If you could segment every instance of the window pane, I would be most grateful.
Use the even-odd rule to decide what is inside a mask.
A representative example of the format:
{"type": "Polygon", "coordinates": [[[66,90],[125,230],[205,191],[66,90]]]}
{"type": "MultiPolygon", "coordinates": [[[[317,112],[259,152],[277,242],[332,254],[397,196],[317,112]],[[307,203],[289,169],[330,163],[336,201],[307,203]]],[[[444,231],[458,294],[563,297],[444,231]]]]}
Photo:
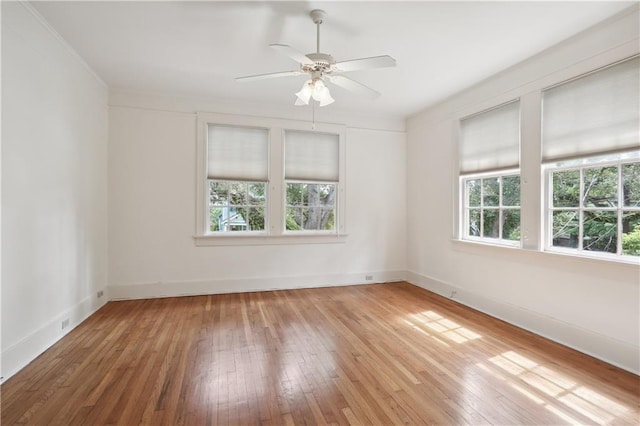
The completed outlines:
{"type": "Polygon", "coordinates": [[[265,229],[265,209],[261,207],[255,208],[249,208],[245,210],[247,213],[248,230],[256,231],[265,229]]]}
{"type": "Polygon", "coordinates": [[[580,194],[579,177],[579,170],[566,170],[568,171],[553,172],[553,207],[578,207],[580,194]]]}
{"type": "Polygon", "coordinates": [[[622,165],[623,191],[624,207],[640,207],[640,163],[633,163],[629,164],[622,165]]]}
{"type": "Polygon", "coordinates": [[[622,254],[637,256],[640,256],[640,212],[624,212],[622,219],[622,254]]]}
{"type": "Polygon", "coordinates": [[[302,205],[302,185],[298,184],[294,184],[288,183],[287,186],[286,195],[287,201],[287,205],[302,205]]]}
{"type": "Polygon", "coordinates": [[[509,209],[507,210],[503,210],[503,233],[502,238],[507,240],[516,241],[520,240],[520,209],[509,209]]]}
{"type": "Polygon", "coordinates": [[[503,198],[502,206],[520,206],[520,176],[508,176],[502,178],[503,198]]]}
{"type": "Polygon", "coordinates": [[[479,207],[480,205],[481,189],[480,184],[480,180],[468,180],[467,183],[468,207],[479,207]]]}
{"type": "Polygon", "coordinates": [[[482,179],[483,185],[483,189],[484,193],[483,198],[484,206],[499,206],[499,179],[497,178],[482,179]]]}
{"type": "Polygon", "coordinates": [[[617,191],[618,175],[617,167],[604,167],[584,169],[584,207],[616,207],[618,203],[617,191]]]}
{"type": "Polygon", "coordinates": [[[230,204],[235,205],[245,205],[247,201],[246,196],[247,188],[247,184],[243,182],[231,182],[229,188],[229,192],[230,204]]]}
{"type": "Polygon", "coordinates": [[[480,237],[480,209],[470,209],[468,212],[468,236],[475,236],[480,237]]]}
{"type": "Polygon", "coordinates": [[[583,250],[617,253],[617,212],[605,211],[597,211],[595,212],[584,212],[583,235],[583,250]]]}
{"type": "Polygon", "coordinates": [[[219,218],[222,213],[222,209],[217,207],[214,207],[210,208],[210,228],[209,230],[213,232],[218,231],[220,231],[219,224],[219,218]]]}
{"type": "Polygon", "coordinates": [[[491,209],[483,209],[483,237],[492,238],[498,238],[499,234],[499,211],[491,209]]]}
{"type": "Polygon", "coordinates": [[[220,206],[229,205],[229,186],[227,182],[215,181],[209,181],[210,193],[210,205],[220,206]]]}
{"type": "Polygon", "coordinates": [[[574,211],[555,211],[553,214],[553,226],[552,245],[558,247],[564,247],[577,248],[578,246],[579,230],[579,225],[578,212],[574,211]]]}
{"type": "Polygon", "coordinates": [[[335,212],[336,190],[337,186],[334,184],[317,184],[295,183],[287,183],[287,213],[285,221],[285,228],[288,230],[335,230],[335,212]]]}
{"type": "Polygon", "coordinates": [[[249,205],[260,206],[264,206],[266,198],[265,195],[266,187],[265,183],[248,183],[248,197],[249,205]]]}

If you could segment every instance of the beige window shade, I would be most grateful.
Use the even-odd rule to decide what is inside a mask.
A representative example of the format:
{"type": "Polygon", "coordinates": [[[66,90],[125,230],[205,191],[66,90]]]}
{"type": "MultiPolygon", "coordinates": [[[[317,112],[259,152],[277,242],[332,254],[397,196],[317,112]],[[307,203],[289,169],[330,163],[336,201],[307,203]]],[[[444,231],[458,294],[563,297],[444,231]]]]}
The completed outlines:
{"type": "Polygon", "coordinates": [[[635,57],[556,86],[543,91],[543,112],[542,139],[543,161],[549,162],[564,159],[631,150],[640,148],[640,111],[639,107],[640,89],[640,57],[635,57]]]}
{"type": "Polygon", "coordinates": [[[460,123],[460,174],[466,174],[507,169],[519,167],[520,137],[520,102],[516,100],[462,119],[460,123]]]}
{"type": "Polygon", "coordinates": [[[285,179],[292,180],[337,182],[339,179],[339,135],[333,134],[317,133],[294,131],[285,131],[285,179]]]}
{"type": "Polygon", "coordinates": [[[269,134],[268,130],[264,129],[237,127],[209,124],[208,129],[208,139],[207,144],[208,152],[207,175],[209,179],[253,181],[268,181],[268,148],[269,134]]]}

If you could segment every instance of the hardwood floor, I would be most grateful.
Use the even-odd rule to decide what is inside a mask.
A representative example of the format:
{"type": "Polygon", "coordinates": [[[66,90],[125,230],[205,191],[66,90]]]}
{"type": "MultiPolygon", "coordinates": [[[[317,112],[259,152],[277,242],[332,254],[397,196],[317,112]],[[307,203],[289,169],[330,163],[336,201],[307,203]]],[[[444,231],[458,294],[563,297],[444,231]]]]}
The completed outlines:
{"type": "Polygon", "coordinates": [[[640,386],[639,377],[494,319],[406,283],[115,302],[110,302],[1,387],[1,424],[83,424],[185,424],[190,425],[213,424],[474,424],[640,424],[640,386]]]}

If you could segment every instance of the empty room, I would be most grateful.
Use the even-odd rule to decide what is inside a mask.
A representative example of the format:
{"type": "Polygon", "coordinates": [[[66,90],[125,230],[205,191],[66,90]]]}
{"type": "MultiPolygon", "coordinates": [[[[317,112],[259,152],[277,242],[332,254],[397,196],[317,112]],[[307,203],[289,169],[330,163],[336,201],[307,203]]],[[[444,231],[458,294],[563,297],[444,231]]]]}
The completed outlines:
{"type": "Polygon", "coordinates": [[[411,1],[1,1],[1,299],[0,420],[2,425],[422,425],[489,425],[640,424],[640,7],[638,1],[499,2],[411,1]]]}

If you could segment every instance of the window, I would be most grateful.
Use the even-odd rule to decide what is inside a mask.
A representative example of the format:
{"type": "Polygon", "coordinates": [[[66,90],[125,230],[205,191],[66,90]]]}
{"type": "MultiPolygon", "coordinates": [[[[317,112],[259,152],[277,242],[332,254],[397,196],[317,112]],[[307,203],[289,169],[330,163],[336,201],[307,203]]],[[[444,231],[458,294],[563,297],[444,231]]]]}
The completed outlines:
{"type": "Polygon", "coordinates": [[[345,241],[345,127],[339,125],[316,123],[314,132],[310,130],[308,124],[296,121],[206,113],[198,113],[198,119],[196,229],[195,241],[197,245],[225,245],[311,243],[339,243],[345,241]]]}
{"type": "Polygon", "coordinates": [[[546,170],[546,249],[570,251],[577,254],[592,255],[599,253],[608,256],[640,256],[640,157],[638,149],[640,141],[639,92],[638,74],[640,70],[638,56],[615,64],[544,90],[542,94],[543,104],[542,149],[543,163],[546,170]]]}
{"type": "Polygon", "coordinates": [[[209,230],[213,232],[246,231],[265,231],[266,203],[266,184],[262,182],[245,182],[231,181],[209,180],[210,198],[209,220],[210,220],[209,230]]]}
{"type": "Polygon", "coordinates": [[[520,176],[516,175],[487,176],[480,178],[470,178],[464,179],[465,204],[465,219],[466,227],[464,236],[469,239],[492,239],[506,243],[512,242],[519,243],[520,239],[520,176]]]}
{"type": "Polygon", "coordinates": [[[293,131],[285,131],[285,169],[286,191],[286,217],[285,230],[290,231],[334,231],[336,223],[336,205],[337,185],[339,174],[339,135],[293,131]]]}
{"type": "Polygon", "coordinates": [[[633,154],[618,156],[625,159],[611,161],[605,158],[566,162],[570,165],[561,163],[548,168],[549,214],[548,221],[550,234],[547,239],[551,249],[568,249],[579,252],[597,252],[618,255],[640,256],[640,156],[633,154]]]}
{"type": "Polygon", "coordinates": [[[462,119],[460,123],[460,185],[462,197],[462,207],[461,218],[462,230],[461,234],[464,239],[510,245],[520,245],[520,178],[518,169],[519,165],[520,120],[519,101],[516,100],[462,119]]]}
{"type": "Polygon", "coordinates": [[[208,222],[207,231],[219,233],[243,231],[265,231],[268,170],[268,130],[264,129],[226,126],[209,124],[207,140],[207,178],[209,191],[208,222]]]}

